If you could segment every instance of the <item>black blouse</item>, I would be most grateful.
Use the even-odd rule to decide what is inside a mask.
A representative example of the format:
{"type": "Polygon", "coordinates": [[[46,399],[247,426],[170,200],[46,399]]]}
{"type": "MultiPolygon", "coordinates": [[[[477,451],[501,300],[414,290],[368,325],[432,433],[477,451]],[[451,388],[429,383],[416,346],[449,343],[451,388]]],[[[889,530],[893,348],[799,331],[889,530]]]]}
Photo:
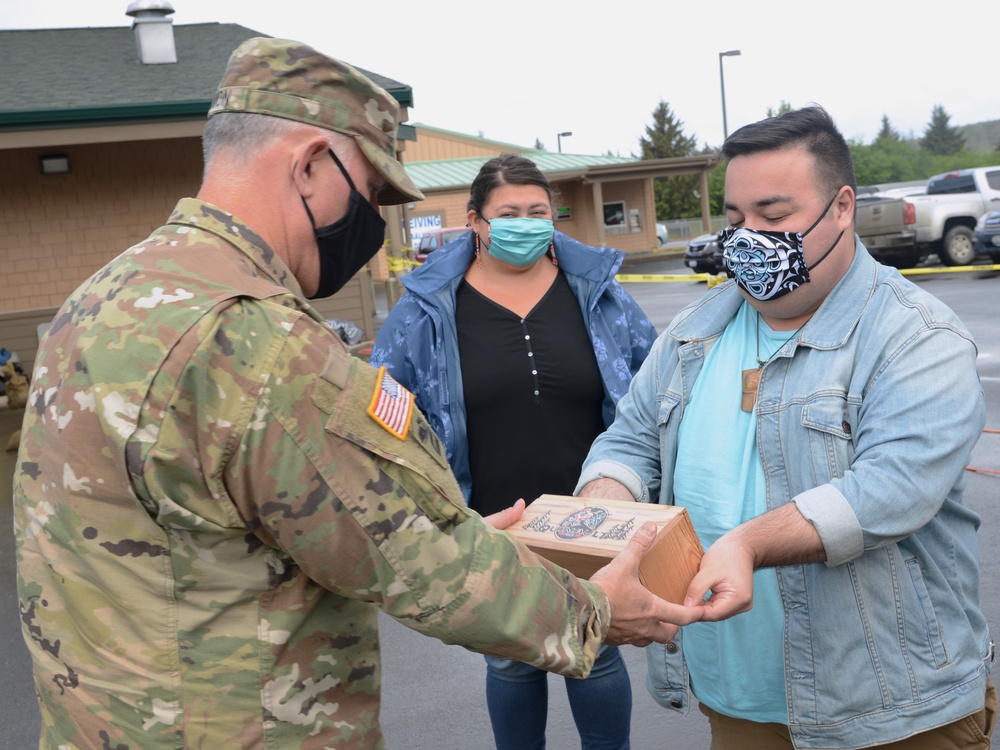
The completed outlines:
{"type": "Polygon", "coordinates": [[[522,497],[529,503],[541,494],[571,494],[592,441],[604,430],[602,415],[604,388],[580,305],[561,272],[545,295],[525,318],[494,302],[463,281],[456,292],[456,320],[467,417],[467,429],[472,486],[470,506],[484,515],[506,508],[522,497]]]}

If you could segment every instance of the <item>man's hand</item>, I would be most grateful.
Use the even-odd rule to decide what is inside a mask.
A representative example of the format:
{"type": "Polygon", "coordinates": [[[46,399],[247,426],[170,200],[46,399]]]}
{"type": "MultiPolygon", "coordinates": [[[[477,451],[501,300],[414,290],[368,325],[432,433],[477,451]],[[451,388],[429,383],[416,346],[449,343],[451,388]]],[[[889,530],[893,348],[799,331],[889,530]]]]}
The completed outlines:
{"type": "Polygon", "coordinates": [[[609,644],[645,646],[653,642],[666,643],[674,637],[680,625],[685,625],[700,619],[703,608],[672,604],[655,596],[640,583],[638,576],[639,563],[656,536],[657,526],[651,521],[645,523],[633,536],[626,547],[610,563],[599,570],[589,580],[600,587],[608,596],[611,612],[611,623],[604,642],[609,644]]]}
{"type": "Polygon", "coordinates": [[[753,601],[753,583],[754,561],[752,550],[736,535],[730,533],[723,536],[708,548],[702,559],[699,570],[689,586],[684,605],[702,608],[701,619],[705,621],[719,621],[751,609],[753,601]],[[704,599],[710,589],[711,597],[704,599]]]}
{"type": "Polygon", "coordinates": [[[712,544],[702,559],[699,571],[688,589],[685,605],[702,607],[704,621],[718,621],[751,609],[753,597],[753,571],[760,568],[807,563],[823,562],[827,557],[822,541],[813,525],[801,515],[794,501],[758,516],[729,531],[712,544]],[[709,599],[702,601],[710,589],[712,593],[709,599]]]}
{"type": "Polygon", "coordinates": [[[505,529],[520,518],[526,506],[524,499],[518,499],[513,506],[484,517],[485,521],[495,528],[500,530],[505,529]]]}

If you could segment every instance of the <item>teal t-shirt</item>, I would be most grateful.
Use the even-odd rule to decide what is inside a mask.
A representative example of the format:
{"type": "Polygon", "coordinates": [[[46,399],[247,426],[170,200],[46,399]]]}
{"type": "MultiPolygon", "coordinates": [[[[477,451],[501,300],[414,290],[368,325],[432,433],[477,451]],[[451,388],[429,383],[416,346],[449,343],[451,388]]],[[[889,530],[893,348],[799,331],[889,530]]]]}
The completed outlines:
{"type": "MultiPolygon", "coordinates": [[[[756,412],[741,411],[742,371],[757,367],[757,313],[745,302],[708,354],[679,427],[678,452],[674,477],[675,504],[685,507],[705,549],[727,531],[766,511],[764,478],[756,440],[756,412]]],[[[699,701],[724,715],[760,722],[788,723],[783,651],[783,610],[773,568],[755,571],[753,609],[719,623],[694,623],[684,628],[683,644],[693,692],[699,701]]],[[[773,332],[762,319],[759,323],[759,357],[765,361],[793,335],[790,331],[773,332]]]]}

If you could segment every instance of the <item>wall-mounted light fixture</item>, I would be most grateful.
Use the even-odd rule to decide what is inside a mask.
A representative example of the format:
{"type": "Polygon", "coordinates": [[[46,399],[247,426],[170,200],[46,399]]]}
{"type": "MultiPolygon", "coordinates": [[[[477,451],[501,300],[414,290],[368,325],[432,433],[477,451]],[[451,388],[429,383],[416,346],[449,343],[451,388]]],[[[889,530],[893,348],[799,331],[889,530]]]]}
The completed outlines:
{"type": "Polygon", "coordinates": [[[46,175],[66,174],[70,172],[70,168],[69,157],[64,154],[53,154],[51,155],[43,155],[39,157],[40,163],[41,174],[46,175]]]}

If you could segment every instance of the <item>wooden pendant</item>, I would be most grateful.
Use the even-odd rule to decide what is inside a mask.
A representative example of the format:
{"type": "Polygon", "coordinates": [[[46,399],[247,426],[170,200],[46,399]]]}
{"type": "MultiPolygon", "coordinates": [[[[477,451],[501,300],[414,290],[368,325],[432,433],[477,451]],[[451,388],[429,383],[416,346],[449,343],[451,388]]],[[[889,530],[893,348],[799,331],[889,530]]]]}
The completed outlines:
{"type": "Polygon", "coordinates": [[[756,401],[762,369],[759,367],[742,371],[742,392],[741,409],[745,412],[752,412],[756,401]]]}

